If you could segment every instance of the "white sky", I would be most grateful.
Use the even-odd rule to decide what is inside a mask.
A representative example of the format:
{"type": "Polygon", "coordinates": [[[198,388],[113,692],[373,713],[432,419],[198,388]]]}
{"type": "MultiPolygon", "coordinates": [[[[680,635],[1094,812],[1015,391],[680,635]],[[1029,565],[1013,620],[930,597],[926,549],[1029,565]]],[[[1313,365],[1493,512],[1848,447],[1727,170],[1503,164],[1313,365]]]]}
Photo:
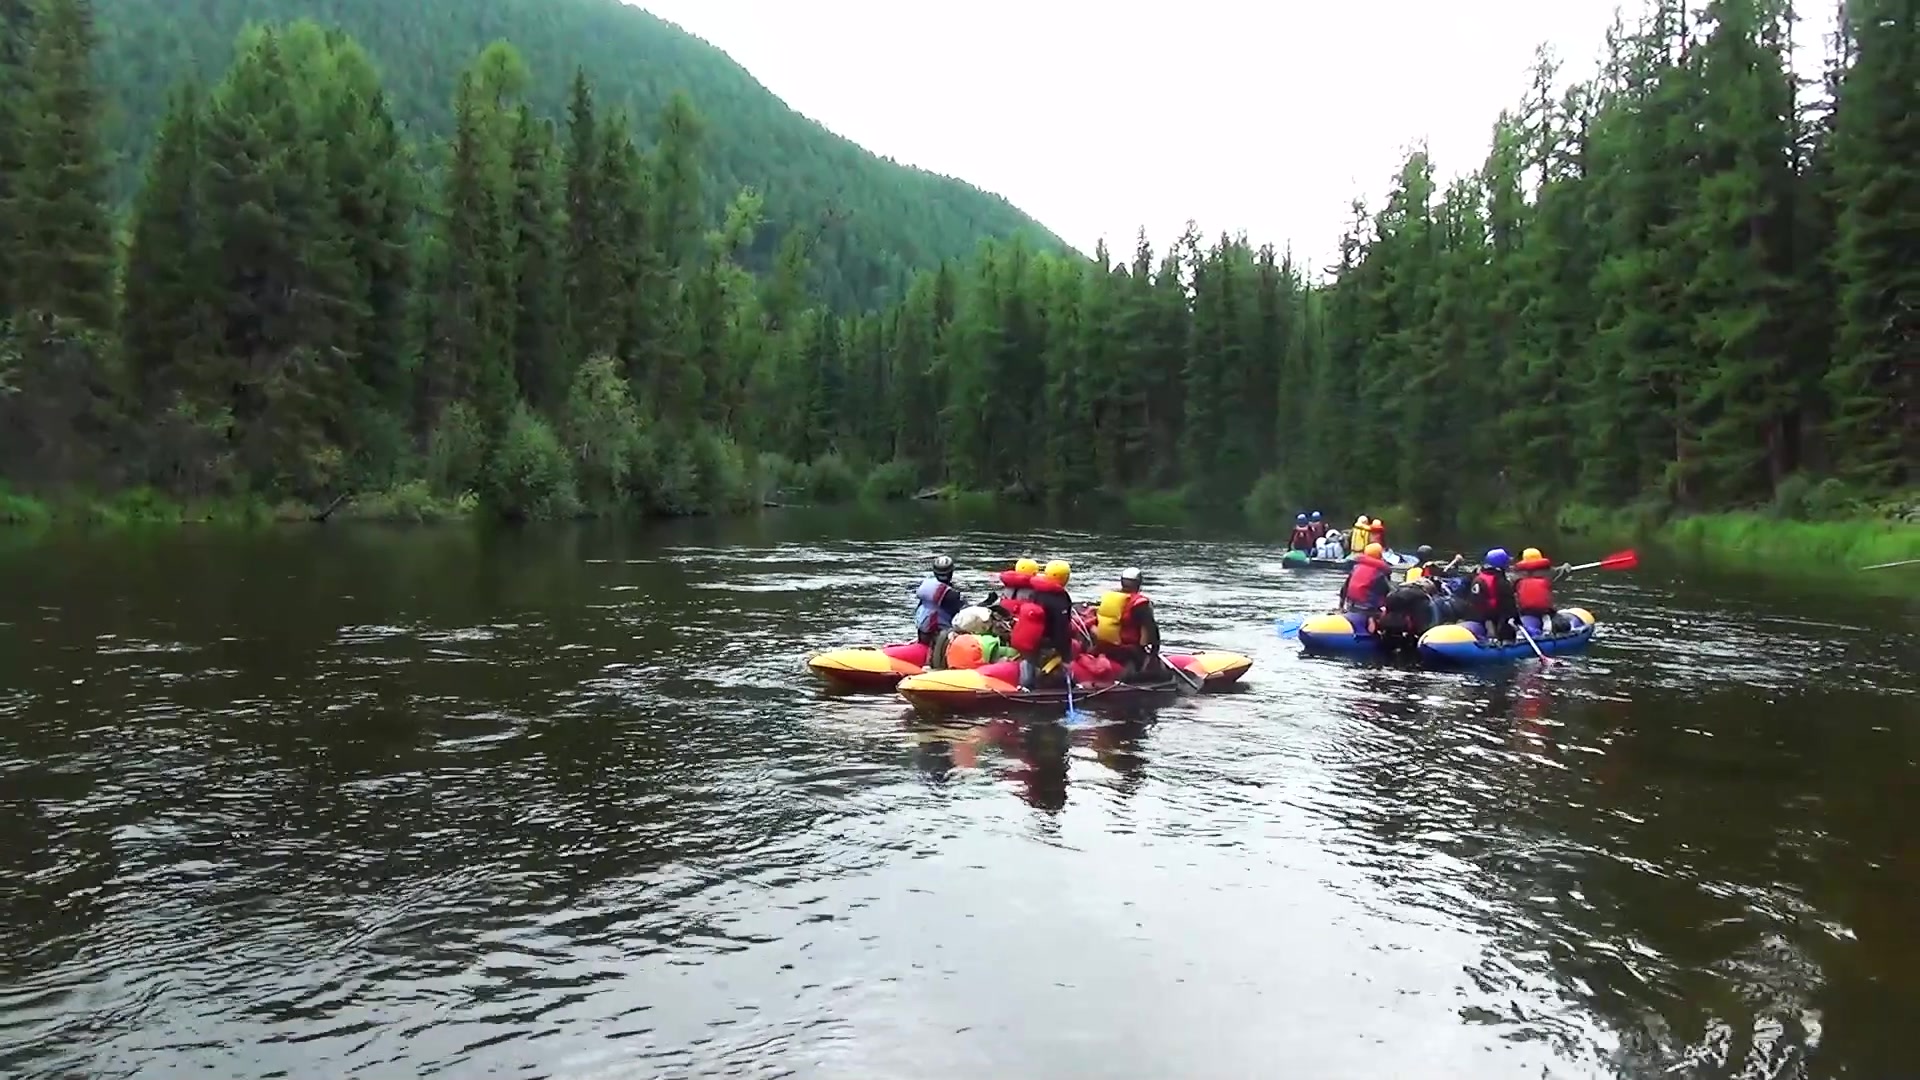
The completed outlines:
{"type": "MultiPolygon", "coordinates": [[[[1353,197],[1383,195],[1409,144],[1426,139],[1443,178],[1476,168],[1485,157],[1493,121],[1524,95],[1535,47],[1547,43],[1561,59],[1563,76],[1586,77],[1597,61],[1618,0],[1118,0],[971,0],[636,0],[643,7],[724,49],[789,105],[878,154],[961,178],[1002,195],[1087,253],[1103,236],[1118,259],[1130,253],[1142,225],[1159,250],[1193,218],[1207,237],[1238,231],[1324,262],[1334,249],[1353,197]]],[[[1825,30],[1809,24],[1803,42],[1825,30]]]]}

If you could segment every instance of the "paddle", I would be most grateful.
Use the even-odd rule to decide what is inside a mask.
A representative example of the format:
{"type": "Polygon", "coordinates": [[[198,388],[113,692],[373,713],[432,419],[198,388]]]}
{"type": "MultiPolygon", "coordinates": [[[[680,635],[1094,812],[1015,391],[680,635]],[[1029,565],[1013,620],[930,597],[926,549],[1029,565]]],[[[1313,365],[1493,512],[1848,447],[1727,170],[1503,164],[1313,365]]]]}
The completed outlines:
{"type": "Polygon", "coordinates": [[[1599,568],[1606,570],[1631,570],[1638,566],[1637,551],[1630,549],[1610,555],[1599,561],[1569,566],[1567,572],[1599,568]]]}
{"type": "Polygon", "coordinates": [[[1515,625],[1520,635],[1530,646],[1544,666],[1550,666],[1552,661],[1546,656],[1532,636],[1527,630],[1523,623],[1516,621],[1515,625]]]}
{"type": "Polygon", "coordinates": [[[1287,639],[1295,637],[1297,633],[1308,617],[1304,615],[1291,615],[1282,617],[1276,620],[1276,629],[1280,637],[1287,639]]]}
{"type": "Polygon", "coordinates": [[[1862,568],[1863,571],[1909,565],[1920,564],[1920,559],[1910,559],[1878,564],[1862,568]]]}
{"type": "Polygon", "coordinates": [[[1178,682],[1187,690],[1193,693],[1201,693],[1203,686],[1203,681],[1201,677],[1177,665],[1163,659],[1161,664],[1173,672],[1178,682]]]}
{"type": "Polygon", "coordinates": [[[1065,720],[1069,725],[1078,723],[1081,717],[1076,708],[1074,702],[1073,688],[1075,681],[1071,663],[1064,663],[1064,673],[1066,685],[1066,700],[1067,704],[1065,720]]]}

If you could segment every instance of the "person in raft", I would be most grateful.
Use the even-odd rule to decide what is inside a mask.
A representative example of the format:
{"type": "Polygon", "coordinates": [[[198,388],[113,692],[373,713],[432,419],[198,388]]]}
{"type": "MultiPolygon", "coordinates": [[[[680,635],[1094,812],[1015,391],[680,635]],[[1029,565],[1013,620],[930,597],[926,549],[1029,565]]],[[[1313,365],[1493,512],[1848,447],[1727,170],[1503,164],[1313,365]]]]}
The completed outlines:
{"type": "Polygon", "coordinates": [[[1032,558],[1025,557],[1018,559],[1011,569],[1001,572],[998,576],[1002,590],[989,594],[986,601],[987,606],[999,608],[1010,619],[1017,615],[1019,605],[1030,599],[1032,594],[1031,578],[1041,570],[1040,564],[1032,558]]]}
{"type": "Polygon", "coordinates": [[[1340,610],[1350,615],[1357,614],[1365,616],[1371,633],[1374,620],[1387,596],[1391,586],[1391,566],[1381,558],[1383,549],[1377,544],[1368,544],[1354,562],[1340,592],[1340,610]]]}
{"type": "Polygon", "coordinates": [[[1425,574],[1418,566],[1407,571],[1406,580],[1390,590],[1375,621],[1375,633],[1414,640],[1435,624],[1438,618],[1435,598],[1425,585],[1425,574]]]}
{"type": "Polygon", "coordinates": [[[963,594],[952,585],[954,562],[950,556],[942,554],[933,558],[930,575],[916,588],[915,597],[917,603],[914,618],[918,640],[921,644],[931,646],[937,633],[943,629],[951,627],[954,616],[968,605],[963,594]]]}
{"type": "Polygon", "coordinates": [[[1011,644],[1022,656],[1021,685],[1029,689],[1057,683],[1064,684],[1073,654],[1073,603],[1067,587],[1071,574],[1070,564],[1061,560],[1053,560],[1032,580],[1033,598],[1026,602],[1013,630],[1011,644]]]}
{"type": "Polygon", "coordinates": [[[1368,527],[1369,535],[1368,544],[1379,544],[1382,548],[1381,558],[1391,563],[1398,561],[1399,556],[1388,544],[1386,538],[1386,528],[1382,519],[1372,519],[1368,527]]]}
{"type": "Polygon", "coordinates": [[[1515,605],[1521,624],[1530,635],[1538,636],[1544,633],[1564,632],[1568,627],[1564,619],[1558,616],[1552,591],[1553,582],[1566,575],[1568,566],[1555,567],[1538,548],[1529,547],[1523,551],[1521,559],[1513,565],[1515,605]]]}
{"type": "Polygon", "coordinates": [[[1291,532],[1288,544],[1289,550],[1305,552],[1309,552],[1313,549],[1315,537],[1309,524],[1307,515],[1303,513],[1296,515],[1295,525],[1291,532]]]}
{"type": "Polygon", "coordinates": [[[1311,512],[1308,526],[1312,534],[1312,538],[1316,543],[1329,532],[1328,527],[1324,521],[1320,511],[1316,510],[1311,512]]]}
{"type": "Polygon", "coordinates": [[[1371,520],[1366,514],[1362,514],[1356,519],[1347,545],[1349,550],[1357,554],[1363,551],[1366,546],[1371,540],[1371,520]]]}
{"type": "Polygon", "coordinates": [[[1121,681],[1158,680],[1167,676],[1160,654],[1161,641],[1151,600],[1142,590],[1143,574],[1139,568],[1127,568],[1120,574],[1118,590],[1104,593],[1097,608],[1094,632],[1096,641],[1095,651],[1118,663],[1122,669],[1118,676],[1121,681]]]}
{"type": "Polygon", "coordinates": [[[1343,543],[1346,534],[1342,531],[1329,529],[1324,531],[1316,543],[1312,557],[1337,560],[1345,558],[1347,551],[1343,543]]]}
{"type": "Polygon", "coordinates": [[[1514,641],[1517,610],[1514,586],[1506,574],[1512,559],[1504,548],[1494,548],[1487,552],[1482,566],[1471,576],[1463,599],[1463,622],[1470,626],[1478,623],[1481,636],[1508,642],[1514,641]]]}

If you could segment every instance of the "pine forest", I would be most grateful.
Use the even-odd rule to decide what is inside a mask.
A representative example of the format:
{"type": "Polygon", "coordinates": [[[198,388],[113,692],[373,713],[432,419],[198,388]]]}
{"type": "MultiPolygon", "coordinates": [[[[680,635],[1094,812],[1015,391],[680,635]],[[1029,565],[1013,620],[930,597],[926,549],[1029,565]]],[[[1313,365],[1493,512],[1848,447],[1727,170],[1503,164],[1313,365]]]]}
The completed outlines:
{"type": "MultiPolygon", "coordinates": [[[[1783,0],[1658,1],[1610,34],[1596,73],[1570,83],[1544,55],[1478,168],[1455,179],[1416,149],[1377,206],[1357,203],[1333,266],[1312,266],[1234,234],[1074,253],[1003,204],[908,222],[876,193],[818,212],[741,151],[706,112],[693,78],[644,112],[602,89],[605,72],[535,70],[512,40],[484,44],[457,65],[412,64],[401,109],[383,72],[407,64],[401,41],[357,43],[332,19],[245,27],[225,68],[151,88],[152,130],[109,140],[106,104],[125,88],[102,77],[102,0],[0,0],[0,477],[14,493],[139,492],[153,498],[326,508],[346,497],[405,517],[463,505],[512,519],[739,510],[796,487],[817,498],[906,496],[929,486],[1059,502],[1150,491],[1269,513],[1309,506],[1405,506],[1425,516],[1498,508],[1537,514],[1572,505],[1670,512],[1781,505],[1836,514],[1920,485],[1920,0],[1846,0],[1825,71],[1792,70],[1794,14],[1783,0]],[[434,108],[422,106],[418,70],[445,71],[434,108]]],[[[954,185],[896,203],[989,198],[954,185]]]]}

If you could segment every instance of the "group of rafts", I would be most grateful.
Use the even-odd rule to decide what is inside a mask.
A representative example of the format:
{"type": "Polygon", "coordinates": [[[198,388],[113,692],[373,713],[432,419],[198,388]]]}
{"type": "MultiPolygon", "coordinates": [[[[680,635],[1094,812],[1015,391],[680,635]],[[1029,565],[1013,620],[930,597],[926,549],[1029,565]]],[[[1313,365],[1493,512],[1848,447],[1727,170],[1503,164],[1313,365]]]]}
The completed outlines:
{"type": "Polygon", "coordinates": [[[874,648],[838,650],[811,657],[808,668],[837,687],[858,690],[895,690],[919,711],[938,713],[981,712],[1010,706],[1072,710],[1078,704],[1109,704],[1196,692],[1215,692],[1237,684],[1253,663],[1248,656],[1224,651],[1177,653],[1158,650],[1158,625],[1150,632],[1155,660],[1141,664],[1143,645],[1134,615],[1149,605],[1138,569],[1124,571],[1120,589],[1107,592],[1097,604],[1068,605],[1071,661],[1049,679],[1035,672],[1058,668],[1056,650],[1011,647],[1024,644],[1014,623],[1040,613],[1029,606],[1030,583],[1055,585],[1063,596],[1070,568],[1059,560],[1042,568],[1035,560],[1023,559],[998,576],[1007,594],[990,593],[982,606],[966,606],[952,584],[952,561],[942,555],[918,592],[918,640],[874,648]]]}
{"type": "Polygon", "coordinates": [[[1281,637],[1297,637],[1306,653],[1325,655],[1408,655],[1423,663],[1441,666],[1473,666],[1578,652],[1592,643],[1598,620],[1584,607],[1558,607],[1550,602],[1551,583],[1579,569],[1631,569],[1638,558],[1629,550],[1589,564],[1555,566],[1536,549],[1529,549],[1514,563],[1504,549],[1491,549],[1479,565],[1466,565],[1461,555],[1444,564],[1432,560],[1432,549],[1423,545],[1414,556],[1402,555],[1384,546],[1384,523],[1361,516],[1353,531],[1354,554],[1334,559],[1305,547],[1311,530],[1325,536],[1317,514],[1297,518],[1295,536],[1281,566],[1293,570],[1338,570],[1347,574],[1334,613],[1280,618],[1276,625],[1281,637]]]}
{"type": "MultiPolygon", "coordinates": [[[[924,582],[920,617],[932,616],[940,627],[915,641],[870,648],[836,650],[811,657],[808,668],[837,687],[867,691],[895,690],[919,710],[937,713],[981,712],[1011,706],[1072,709],[1075,697],[1087,704],[1149,698],[1187,691],[1214,692],[1236,686],[1252,665],[1250,657],[1226,651],[1160,652],[1162,678],[1123,677],[1122,665],[1101,662],[1103,647],[1132,644],[1115,641],[1116,615],[1144,601],[1138,570],[1122,574],[1122,589],[1073,610],[1074,644],[1071,685],[1030,686],[1032,666],[1027,659],[996,643],[1008,637],[1007,601],[991,593],[985,605],[942,614],[936,599],[930,607],[924,582]]],[[[1444,566],[1431,562],[1427,546],[1411,557],[1367,546],[1357,555],[1334,559],[1282,559],[1286,568],[1352,571],[1358,563],[1371,557],[1386,565],[1396,588],[1415,583],[1432,599],[1433,620],[1410,636],[1381,631],[1375,614],[1357,609],[1278,620],[1282,637],[1297,637],[1308,655],[1372,655],[1401,652],[1440,666],[1474,666],[1578,652],[1592,641],[1598,622],[1588,609],[1570,606],[1534,623],[1534,631],[1517,623],[1511,636],[1480,622],[1453,617],[1476,576],[1508,573],[1501,551],[1479,566],[1463,566],[1460,556],[1444,566]]],[[[1636,557],[1628,551],[1594,563],[1549,568],[1557,578],[1577,569],[1631,569],[1636,557]]],[[[951,589],[951,560],[938,559],[933,596],[951,589]]],[[[1000,575],[1003,583],[1040,572],[1031,559],[1000,575]]]]}

